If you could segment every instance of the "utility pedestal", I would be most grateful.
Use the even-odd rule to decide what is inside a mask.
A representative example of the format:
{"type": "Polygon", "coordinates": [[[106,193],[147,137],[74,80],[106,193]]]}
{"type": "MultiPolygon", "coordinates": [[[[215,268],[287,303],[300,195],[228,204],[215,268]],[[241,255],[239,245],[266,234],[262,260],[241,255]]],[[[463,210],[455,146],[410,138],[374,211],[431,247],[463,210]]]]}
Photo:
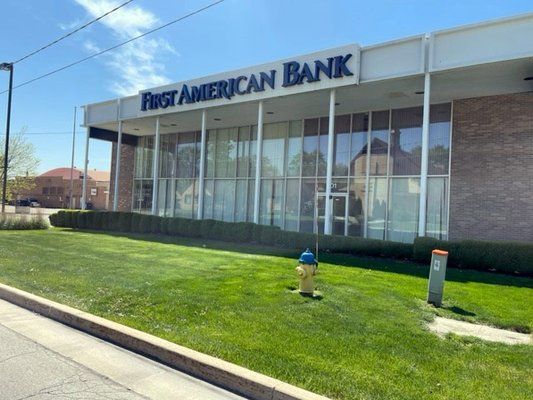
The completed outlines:
{"type": "Polygon", "coordinates": [[[439,308],[442,304],[443,290],[445,278],[448,254],[448,251],[438,250],[433,250],[431,260],[429,280],[427,302],[433,304],[439,308]]]}

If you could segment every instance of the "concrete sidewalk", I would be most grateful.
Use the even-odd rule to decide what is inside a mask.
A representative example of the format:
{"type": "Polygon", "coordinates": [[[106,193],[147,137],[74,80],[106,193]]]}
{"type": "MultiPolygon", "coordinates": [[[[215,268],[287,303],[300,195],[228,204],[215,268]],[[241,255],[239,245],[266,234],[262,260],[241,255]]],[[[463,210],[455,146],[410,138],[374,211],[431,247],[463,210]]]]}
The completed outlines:
{"type": "MultiPolygon", "coordinates": [[[[184,372],[201,380],[215,385],[229,390],[246,398],[256,400],[328,400],[327,398],[214,357],[178,345],[148,334],[67,306],[31,294],[0,283],[0,298],[19,306],[74,328],[73,333],[81,334],[78,330],[100,339],[100,343],[110,342],[135,353],[143,355],[184,372]]],[[[166,384],[149,379],[144,380],[145,374],[134,371],[125,375],[138,374],[130,382],[135,391],[152,387],[157,390],[166,384]]],[[[228,392],[217,392],[213,386],[205,386],[214,391],[207,396],[193,397],[180,397],[174,391],[172,399],[200,399],[213,400],[231,398],[238,399],[228,392]],[[215,392],[227,397],[213,397],[215,392]]],[[[60,335],[53,333],[47,333],[50,325],[31,334],[32,323],[28,323],[27,337],[35,340],[44,336],[52,346],[60,335]]],[[[124,375],[121,371],[126,361],[118,364],[110,363],[110,372],[116,370],[112,379],[120,383],[119,378],[124,375]]],[[[89,346],[80,351],[80,356],[91,358],[96,352],[89,346]]],[[[68,349],[74,345],[57,343],[56,347],[68,349]]],[[[155,399],[163,399],[162,395],[147,395],[155,399]]],[[[0,321],[10,318],[0,315],[0,321]]],[[[154,379],[159,374],[153,373],[154,379]]],[[[11,329],[16,325],[10,324],[11,329]]]]}
{"type": "Polygon", "coordinates": [[[238,400],[243,398],[185,374],[61,324],[4,301],[0,299],[0,399],[12,400],[28,398],[41,399],[118,399],[122,400],[165,399],[201,400],[205,399],[222,400],[238,400]]]}
{"type": "Polygon", "coordinates": [[[434,321],[428,325],[430,330],[442,336],[444,336],[449,333],[453,333],[462,336],[470,336],[479,338],[483,340],[508,344],[512,345],[519,344],[530,344],[532,341],[531,335],[500,329],[478,324],[444,318],[440,317],[436,317],[434,321]]]}

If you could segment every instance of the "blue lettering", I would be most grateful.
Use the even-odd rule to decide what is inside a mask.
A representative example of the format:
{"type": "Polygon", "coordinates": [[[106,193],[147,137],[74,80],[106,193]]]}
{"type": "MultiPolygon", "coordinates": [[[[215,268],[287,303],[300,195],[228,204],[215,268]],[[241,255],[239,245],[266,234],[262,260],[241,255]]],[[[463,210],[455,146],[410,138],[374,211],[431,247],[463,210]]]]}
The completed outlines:
{"type": "Polygon", "coordinates": [[[346,65],[346,64],[352,56],[352,54],[348,54],[345,56],[337,56],[333,59],[335,64],[334,69],[335,73],[333,75],[334,78],[339,78],[343,76],[352,76],[353,74],[346,65]]]}
{"type": "Polygon", "coordinates": [[[144,92],[146,93],[142,93],[141,102],[141,111],[146,111],[149,107],[150,109],[149,105],[151,101],[151,92],[144,92]]]}
{"type": "Polygon", "coordinates": [[[264,72],[260,72],[260,84],[261,90],[264,90],[265,84],[265,83],[273,89],[275,88],[275,80],[276,70],[270,70],[270,75],[264,72]]]}
{"type": "Polygon", "coordinates": [[[292,61],[283,64],[284,68],[284,75],[283,82],[282,86],[285,87],[292,86],[298,83],[300,76],[299,71],[300,65],[297,61],[292,61]]]}
{"type": "Polygon", "coordinates": [[[254,74],[251,74],[249,79],[246,91],[246,93],[251,93],[253,88],[254,93],[255,92],[259,92],[264,90],[265,89],[260,87],[256,77],[254,74]]]}
{"type": "Polygon", "coordinates": [[[230,99],[230,97],[228,93],[228,81],[224,80],[222,80],[216,82],[216,98],[220,98],[224,97],[228,99],[230,99]]]}
{"type": "Polygon", "coordinates": [[[191,99],[190,103],[200,102],[205,100],[205,85],[203,84],[199,86],[201,87],[193,86],[192,85],[191,92],[191,99]]]}
{"type": "Polygon", "coordinates": [[[178,100],[178,104],[181,105],[183,104],[183,100],[184,101],[187,103],[191,103],[192,101],[190,93],[187,85],[184,84],[182,87],[178,100]]]}
{"type": "Polygon", "coordinates": [[[236,94],[240,95],[244,95],[246,92],[240,88],[240,85],[242,81],[246,81],[249,79],[245,76],[238,76],[234,81],[233,89],[236,94]]]}
{"type": "Polygon", "coordinates": [[[216,82],[211,82],[204,85],[205,87],[204,86],[205,99],[207,100],[211,100],[216,98],[216,82]]]}
{"type": "Polygon", "coordinates": [[[302,84],[305,78],[308,82],[314,82],[318,80],[320,80],[315,78],[308,64],[304,62],[300,76],[298,80],[298,84],[302,84]]]}
{"type": "Polygon", "coordinates": [[[320,60],[316,60],[314,61],[315,65],[315,78],[320,81],[320,72],[324,73],[330,80],[332,77],[332,67],[334,58],[332,57],[331,57],[327,59],[328,63],[327,66],[321,61],[320,60]]]}
{"type": "Polygon", "coordinates": [[[228,81],[228,94],[229,98],[233,97],[235,94],[235,80],[234,78],[230,78],[228,81]]]}

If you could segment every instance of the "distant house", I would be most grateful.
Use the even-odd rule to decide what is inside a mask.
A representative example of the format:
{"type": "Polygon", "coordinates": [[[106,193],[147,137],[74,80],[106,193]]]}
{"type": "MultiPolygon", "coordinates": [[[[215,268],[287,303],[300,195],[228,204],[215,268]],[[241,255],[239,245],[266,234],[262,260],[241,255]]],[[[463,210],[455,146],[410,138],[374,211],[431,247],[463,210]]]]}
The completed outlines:
{"type": "MultiPolygon", "coordinates": [[[[20,191],[13,196],[16,200],[30,198],[35,199],[40,203],[42,207],[51,208],[69,208],[70,204],[71,176],[72,170],[72,190],[73,208],[81,208],[81,200],[83,184],[83,171],[75,168],[57,168],[48,171],[40,175],[35,178],[35,185],[32,189],[20,191]]],[[[88,172],[87,187],[87,202],[91,205],[93,209],[107,209],[109,201],[110,171],[101,171],[93,170],[88,172]]]]}

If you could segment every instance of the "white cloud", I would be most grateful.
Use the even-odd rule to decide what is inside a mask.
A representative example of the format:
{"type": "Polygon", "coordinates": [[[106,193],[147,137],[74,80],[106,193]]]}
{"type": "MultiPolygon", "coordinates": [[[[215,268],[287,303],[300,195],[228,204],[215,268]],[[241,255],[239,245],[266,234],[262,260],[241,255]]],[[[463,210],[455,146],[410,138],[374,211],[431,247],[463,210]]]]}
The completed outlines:
{"type": "Polygon", "coordinates": [[[66,31],[74,30],[75,29],[82,25],[82,22],[79,20],[75,20],[75,21],[68,23],[59,23],[58,26],[61,30],[66,31]]]}
{"type": "MultiPolygon", "coordinates": [[[[111,68],[118,78],[110,87],[111,91],[120,96],[135,94],[141,89],[163,85],[170,82],[165,75],[165,67],[156,61],[158,56],[164,53],[176,54],[175,50],[170,43],[162,39],[156,39],[144,37],[103,55],[106,64],[111,68]]],[[[138,6],[129,4],[98,21],[113,33],[113,37],[118,40],[114,43],[110,41],[98,46],[92,41],[85,42],[85,48],[92,53],[99,51],[99,48],[107,48],[118,42],[126,40],[139,35],[157,26],[160,21],[150,12],[138,6]]],[[[95,18],[118,6],[124,1],[106,0],[74,0],[88,12],[91,17],[95,18]]]]}

